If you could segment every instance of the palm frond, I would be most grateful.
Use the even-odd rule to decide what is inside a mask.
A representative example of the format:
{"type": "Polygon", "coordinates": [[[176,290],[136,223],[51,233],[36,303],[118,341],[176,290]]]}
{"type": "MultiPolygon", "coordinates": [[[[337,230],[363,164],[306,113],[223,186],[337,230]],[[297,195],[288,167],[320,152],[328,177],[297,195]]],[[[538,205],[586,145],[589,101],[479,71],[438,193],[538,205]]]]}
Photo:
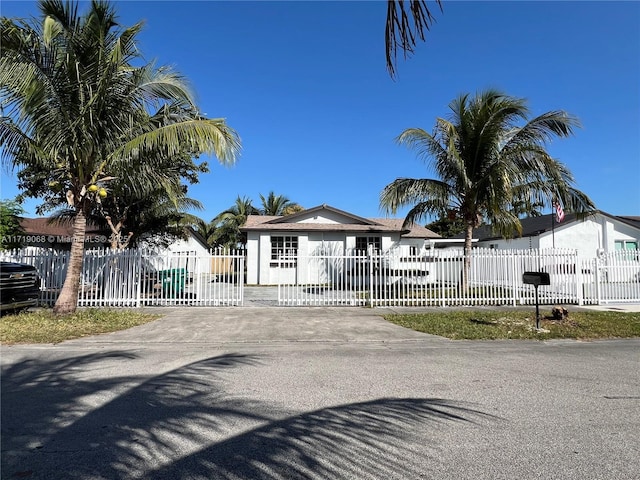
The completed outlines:
{"type": "MultiPolygon", "coordinates": [[[[425,0],[388,0],[385,34],[385,45],[387,69],[391,77],[395,79],[396,73],[395,67],[398,48],[403,52],[405,58],[413,52],[418,40],[424,41],[426,33],[435,21],[434,15],[425,0]]],[[[441,0],[434,0],[442,13],[443,8],[441,0]]]]}
{"type": "Polygon", "coordinates": [[[442,181],[434,179],[423,179],[399,178],[394,181],[385,187],[380,196],[380,205],[385,212],[395,214],[399,208],[418,203],[425,203],[429,205],[433,205],[433,212],[436,213],[444,210],[453,204],[456,204],[456,196],[448,184],[442,181]]]}

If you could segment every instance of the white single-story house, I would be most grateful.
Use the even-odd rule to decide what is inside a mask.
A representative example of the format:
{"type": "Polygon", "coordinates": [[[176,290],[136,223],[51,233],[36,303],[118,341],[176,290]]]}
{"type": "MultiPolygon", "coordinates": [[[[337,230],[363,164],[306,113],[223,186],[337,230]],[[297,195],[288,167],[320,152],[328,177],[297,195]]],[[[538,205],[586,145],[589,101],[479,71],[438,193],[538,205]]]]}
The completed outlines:
{"type": "Polygon", "coordinates": [[[493,232],[490,226],[486,225],[474,230],[473,238],[478,240],[475,246],[480,247],[500,249],[540,249],[557,248],[576,249],[580,258],[592,258],[605,253],[622,250],[638,250],[640,243],[640,216],[615,216],[599,211],[582,219],[577,218],[575,214],[566,214],[563,222],[558,222],[553,214],[527,218],[521,220],[522,228],[522,235],[511,239],[505,239],[493,232]]]}
{"type": "Polygon", "coordinates": [[[375,218],[364,218],[324,204],[319,206],[286,216],[266,216],[250,215],[241,230],[247,234],[246,254],[247,270],[246,283],[264,285],[278,283],[278,268],[282,266],[282,256],[303,256],[323,254],[342,255],[357,252],[366,253],[372,249],[382,252],[397,248],[406,255],[419,255],[440,239],[439,235],[423,227],[417,225],[410,229],[402,229],[403,219],[375,218]]]}

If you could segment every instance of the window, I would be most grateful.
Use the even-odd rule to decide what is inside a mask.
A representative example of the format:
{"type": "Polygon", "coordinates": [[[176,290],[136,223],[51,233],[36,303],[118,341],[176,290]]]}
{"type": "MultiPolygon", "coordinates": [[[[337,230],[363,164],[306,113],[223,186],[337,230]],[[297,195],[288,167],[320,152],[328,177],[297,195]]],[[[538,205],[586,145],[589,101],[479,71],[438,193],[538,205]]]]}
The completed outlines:
{"type": "Polygon", "coordinates": [[[284,266],[296,266],[295,262],[298,251],[298,236],[271,236],[271,255],[272,265],[283,257],[287,257],[287,259],[291,261],[285,263],[284,266]]]}
{"type": "Polygon", "coordinates": [[[409,248],[409,255],[412,256],[417,256],[419,252],[418,247],[414,245],[411,245],[409,248]]]}
{"type": "Polygon", "coordinates": [[[633,250],[638,250],[638,242],[636,241],[624,240],[617,240],[613,243],[615,244],[615,249],[616,251],[633,250]]]}
{"type": "Polygon", "coordinates": [[[369,245],[372,245],[375,252],[381,252],[381,237],[356,237],[356,242],[355,247],[356,251],[365,253],[369,251],[369,245]]]}

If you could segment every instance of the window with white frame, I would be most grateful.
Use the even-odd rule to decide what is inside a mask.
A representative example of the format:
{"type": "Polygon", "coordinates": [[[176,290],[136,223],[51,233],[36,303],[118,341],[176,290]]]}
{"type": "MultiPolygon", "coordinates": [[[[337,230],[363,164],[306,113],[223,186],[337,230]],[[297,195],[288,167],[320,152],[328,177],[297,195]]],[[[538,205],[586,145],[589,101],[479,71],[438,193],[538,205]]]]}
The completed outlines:
{"type": "Polygon", "coordinates": [[[298,236],[271,236],[271,257],[272,263],[283,259],[283,258],[287,260],[286,264],[282,266],[295,266],[295,263],[298,251],[298,236]]]}

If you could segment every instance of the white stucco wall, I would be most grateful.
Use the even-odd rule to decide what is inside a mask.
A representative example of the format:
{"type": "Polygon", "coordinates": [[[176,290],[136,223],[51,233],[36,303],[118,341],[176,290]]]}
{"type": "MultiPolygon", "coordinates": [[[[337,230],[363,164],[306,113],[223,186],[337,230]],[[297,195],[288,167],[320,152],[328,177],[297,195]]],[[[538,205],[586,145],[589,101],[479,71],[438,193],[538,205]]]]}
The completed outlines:
{"type": "Polygon", "coordinates": [[[415,245],[421,253],[424,249],[424,239],[401,239],[399,234],[359,234],[340,232],[305,232],[301,231],[271,232],[263,232],[249,231],[247,235],[247,283],[265,285],[278,283],[278,275],[284,276],[287,282],[301,281],[307,276],[306,267],[301,264],[298,269],[292,268],[279,268],[271,258],[271,236],[298,236],[298,255],[313,255],[323,251],[332,255],[342,255],[346,251],[355,248],[356,237],[363,236],[381,236],[381,248],[385,251],[399,247],[402,255],[409,255],[409,245],[415,245]]]}
{"type": "Polygon", "coordinates": [[[326,210],[321,211],[323,212],[313,212],[305,216],[301,216],[295,223],[307,223],[330,224],[350,224],[359,223],[358,221],[350,217],[347,217],[338,213],[326,210]]]}
{"type": "Polygon", "coordinates": [[[477,247],[489,247],[493,245],[497,248],[502,249],[553,248],[576,249],[581,258],[592,258],[596,256],[599,249],[609,252],[615,251],[615,241],[623,240],[640,242],[640,233],[637,229],[617,220],[601,214],[597,214],[584,220],[579,220],[566,224],[556,224],[553,233],[549,231],[538,236],[518,238],[507,240],[501,239],[478,242],[477,247]]]}
{"type": "Polygon", "coordinates": [[[207,247],[205,247],[199,242],[190,236],[187,240],[179,239],[172,243],[167,247],[167,251],[174,253],[181,252],[194,252],[198,255],[207,255],[209,251],[207,247]]]}
{"type": "Polygon", "coordinates": [[[547,232],[539,237],[540,247],[544,249],[551,248],[574,249],[578,251],[579,257],[586,258],[591,258],[595,257],[599,248],[603,248],[603,244],[602,239],[603,235],[601,226],[599,221],[601,218],[594,217],[583,221],[579,220],[565,225],[560,224],[555,227],[554,232],[547,232]]]}
{"type": "Polygon", "coordinates": [[[203,245],[192,237],[185,239],[179,239],[168,245],[164,252],[174,254],[170,256],[169,264],[163,268],[185,268],[190,275],[199,274],[207,274],[211,272],[211,261],[208,248],[203,245]]]}
{"type": "Polygon", "coordinates": [[[246,282],[251,285],[258,283],[259,267],[260,263],[259,234],[252,231],[247,233],[246,256],[246,265],[247,275],[246,282]]]}
{"type": "Polygon", "coordinates": [[[539,237],[519,237],[521,238],[505,239],[496,239],[478,242],[472,246],[476,247],[503,249],[532,249],[539,248],[539,237]]]}

